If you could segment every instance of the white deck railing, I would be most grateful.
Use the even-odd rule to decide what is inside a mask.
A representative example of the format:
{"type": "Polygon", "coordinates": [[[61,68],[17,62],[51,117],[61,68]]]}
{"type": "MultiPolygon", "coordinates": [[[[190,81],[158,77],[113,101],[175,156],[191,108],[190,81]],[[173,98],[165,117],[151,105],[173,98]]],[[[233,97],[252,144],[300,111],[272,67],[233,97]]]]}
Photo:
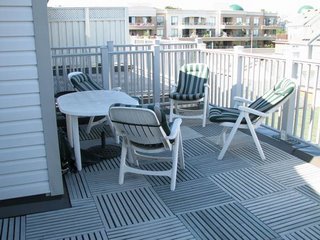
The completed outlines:
{"type": "Polygon", "coordinates": [[[100,48],[89,47],[69,49],[53,49],[53,71],[56,92],[70,90],[71,87],[67,80],[67,73],[71,71],[82,71],[87,73],[96,81],[107,89],[120,86],[124,92],[143,98],[146,103],[157,102],[168,104],[167,96],[171,89],[171,85],[176,82],[180,68],[184,63],[199,62],[207,63],[210,70],[210,86],[209,99],[210,103],[222,106],[233,106],[233,96],[241,96],[250,99],[255,99],[269,89],[279,80],[285,77],[296,78],[297,88],[296,94],[289,103],[285,105],[283,110],[276,112],[273,116],[266,120],[265,125],[278,130],[282,130],[286,133],[317,145],[320,145],[320,123],[319,119],[320,105],[320,87],[318,83],[320,76],[320,61],[304,60],[294,58],[292,53],[285,56],[247,53],[239,47],[235,47],[234,51],[226,50],[204,49],[202,43],[162,44],[156,40],[156,44],[124,45],[114,45],[110,41],[107,46],[100,48]]]}

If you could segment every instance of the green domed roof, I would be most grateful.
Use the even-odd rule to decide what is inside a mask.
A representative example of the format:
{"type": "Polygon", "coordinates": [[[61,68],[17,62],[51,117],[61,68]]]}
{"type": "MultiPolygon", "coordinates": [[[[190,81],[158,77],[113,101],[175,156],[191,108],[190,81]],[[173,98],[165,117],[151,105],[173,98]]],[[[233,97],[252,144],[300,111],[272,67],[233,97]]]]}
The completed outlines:
{"type": "Polygon", "coordinates": [[[303,14],[305,12],[309,10],[313,9],[315,8],[309,5],[305,5],[301,7],[300,8],[298,11],[299,14],[303,14]]]}
{"type": "Polygon", "coordinates": [[[241,6],[236,4],[233,4],[229,6],[231,10],[236,11],[243,11],[244,10],[241,6]]]}

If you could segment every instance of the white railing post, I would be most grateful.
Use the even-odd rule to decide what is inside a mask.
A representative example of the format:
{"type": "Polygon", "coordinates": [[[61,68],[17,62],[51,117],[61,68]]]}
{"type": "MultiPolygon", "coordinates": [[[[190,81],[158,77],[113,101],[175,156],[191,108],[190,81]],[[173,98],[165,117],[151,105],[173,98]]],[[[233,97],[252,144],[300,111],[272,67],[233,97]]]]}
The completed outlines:
{"type": "Polygon", "coordinates": [[[240,56],[241,51],[242,53],[244,48],[243,46],[234,46],[234,50],[233,69],[233,79],[232,81],[234,85],[232,86],[231,95],[231,102],[230,100],[231,106],[234,106],[234,97],[237,96],[242,96],[242,79],[243,73],[242,75],[243,63],[243,58],[244,57],[240,56]]]}
{"type": "MultiPolygon", "coordinates": [[[[153,99],[154,103],[160,103],[160,64],[160,45],[158,44],[157,45],[153,45],[153,99]]],[[[159,40],[155,40],[157,41],[159,40]]],[[[156,42],[158,43],[160,42],[156,42]]]]}
{"type": "MultiPolygon", "coordinates": [[[[292,135],[293,133],[294,125],[294,121],[295,103],[298,91],[298,86],[296,86],[296,91],[290,99],[284,104],[282,114],[282,119],[280,133],[280,137],[283,141],[287,139],[287,135],[292,135]]],[[[299,53],[293,49],[292,47],[287,55],[286,62],[285,77],[288,78],[297,79],[298,69],[298,64],[294,63],[293,59],[297,57],[299,53]]]]}
{"type": "Polygon", "coordinates": [[[197,61],[201,63],[204,63],[204,58],[201,53],[203,52],[201,51],[206,49],[206,45],[201,38],[196,38],[195,40],[197,45],[197,49],[199,49],[199,53],[197,61]]]}
{"type": "Polygon", "coordinates": [[[103,88],[109,90],[113,87],[112,86],[110,75],[110,59],[109,52],[113,52],[113,43],[112,41],[108,41],[106,46],[101,47],[102,74],[102,78],[103,88]]]}

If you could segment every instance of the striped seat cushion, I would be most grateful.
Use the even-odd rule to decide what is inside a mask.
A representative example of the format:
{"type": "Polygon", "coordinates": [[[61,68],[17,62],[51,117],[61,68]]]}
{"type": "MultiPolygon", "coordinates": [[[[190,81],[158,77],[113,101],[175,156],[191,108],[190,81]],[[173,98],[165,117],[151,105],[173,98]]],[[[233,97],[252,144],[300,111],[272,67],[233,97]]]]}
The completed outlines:
{"type": "Polygon", "coordinates": [[[169,136],[171,132],[169,125],[166,118],[166,115],[159,105],[152,104],[144,105],[129,105],[117,103],[110,106],[110,108],[115,107],[121,107],[140,108],[146,108],[151,110],[154,111],[161,126],[167,136],[169,136]]]}
{"type": "MultiPolygon", "coordinates": [[[[255,101],[251,103],[248,107],[265,113],[272,109],[278,105],[288,97],[294,91],[295,87],[295,83],[290,79],[284,79],[276,84],[273,89],[269,91],[255,101]]],[[[209,120],[212,122],[235,122],[240,114],[239,110],[235,108],[225,108],[221,107],[211,106],[209,113],[209,120]]],[[[255,121],[260,117],[253,114],[249,114],[251,121],[255,121]]],[[[244,118],[241,123],[247,123],[244,118]]]]}
{"type": "Polygon", "coordinates": [[[103,90],[103,88],[91,79],[89,75],[82,73],[78,73],[80,74],[73,75],[70,80],[73,85],[74,88],[79,91],[99,90],[103,90]]]}
{"type": "Polygon", "coordinates": [[[176,92],[170,93],[169,97],[176,100],[196,100],[200,99],[204,97],[204,92],[205,88],[204,86],[208,81],[209,71],[208,67],[204,64],[196,63],[191,64],[187,64],[181,67],[179,74],[178,86],[176,92]]]}

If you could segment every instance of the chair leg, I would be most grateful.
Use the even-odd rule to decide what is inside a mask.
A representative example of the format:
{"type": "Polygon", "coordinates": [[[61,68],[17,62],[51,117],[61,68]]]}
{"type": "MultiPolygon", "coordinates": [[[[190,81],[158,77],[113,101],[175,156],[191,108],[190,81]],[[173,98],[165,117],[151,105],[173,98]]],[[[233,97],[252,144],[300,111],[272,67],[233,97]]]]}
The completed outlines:
{"type": "Polygon", "coordinates": [[[252,124],[248,113],[246,113],[245,116],[245,118],[247,122],[248,127],[251,133],[253,139],[258,151],[260,156],[262,160],[265,160],[266,158],[263,151],[260,143],[255,131],[253,124],[252,124]]]}
{"type": "Polygon", "coordinates": [[[225,143],[226,141],[226,133],[228,129],[227,127],[223,127],[223,129],[220,136],[219,143],[222,147],[225,143]]]}
{"type": "Polygon", "coordinates": [[[94,117],[90,117],[89,122],[86,129],[86,133],[89,134],[90,134],[91,129],[93,125],[94,119],[94,117]]]}
{"type": "Polygon", "coordinates": [[[119,177],[119,184],[123,184],[124,183],[124,179],[126,164],[126,157],[128,149],[127,150],[127,146],[123,141],[122,145],[121,156],[120,164],[119,177]]]}
{"type": "Polygon", "coordinates": [[[231,131],[221,151],[218,157],[219,160],[223,159],[224,156],[234,136],[239,127],[241,122],[244,117],[244,114],[241,112],[231,131]]]}
{"type": "MultiPolygon", "coordinates": [[[[175,144],[173,145],[172,156],[172,161],[171,178],[171,183],[170,187],[171,191],[174,191],[176,186],[177,167],[178,163],[179,147],[180,144],[176,144],[175,144]]],[[[180,134],[177,135],[176,141],[179,143],[180,139],[180,134]]]]}
{"type": "Polygon", "coordinates": [[[183,146],[181,132],[179,134],[179,140],[180,138],[179,143],[179,164],[181,169],[185,169],[185,164],[184,157],[183,146]]]}
{"type": "Polygon", "coordinates": [[[170,99],[170,109],[169,122],[172,122],[173,120],[173,106],[174,104],[172,99],[170,99]]]}

